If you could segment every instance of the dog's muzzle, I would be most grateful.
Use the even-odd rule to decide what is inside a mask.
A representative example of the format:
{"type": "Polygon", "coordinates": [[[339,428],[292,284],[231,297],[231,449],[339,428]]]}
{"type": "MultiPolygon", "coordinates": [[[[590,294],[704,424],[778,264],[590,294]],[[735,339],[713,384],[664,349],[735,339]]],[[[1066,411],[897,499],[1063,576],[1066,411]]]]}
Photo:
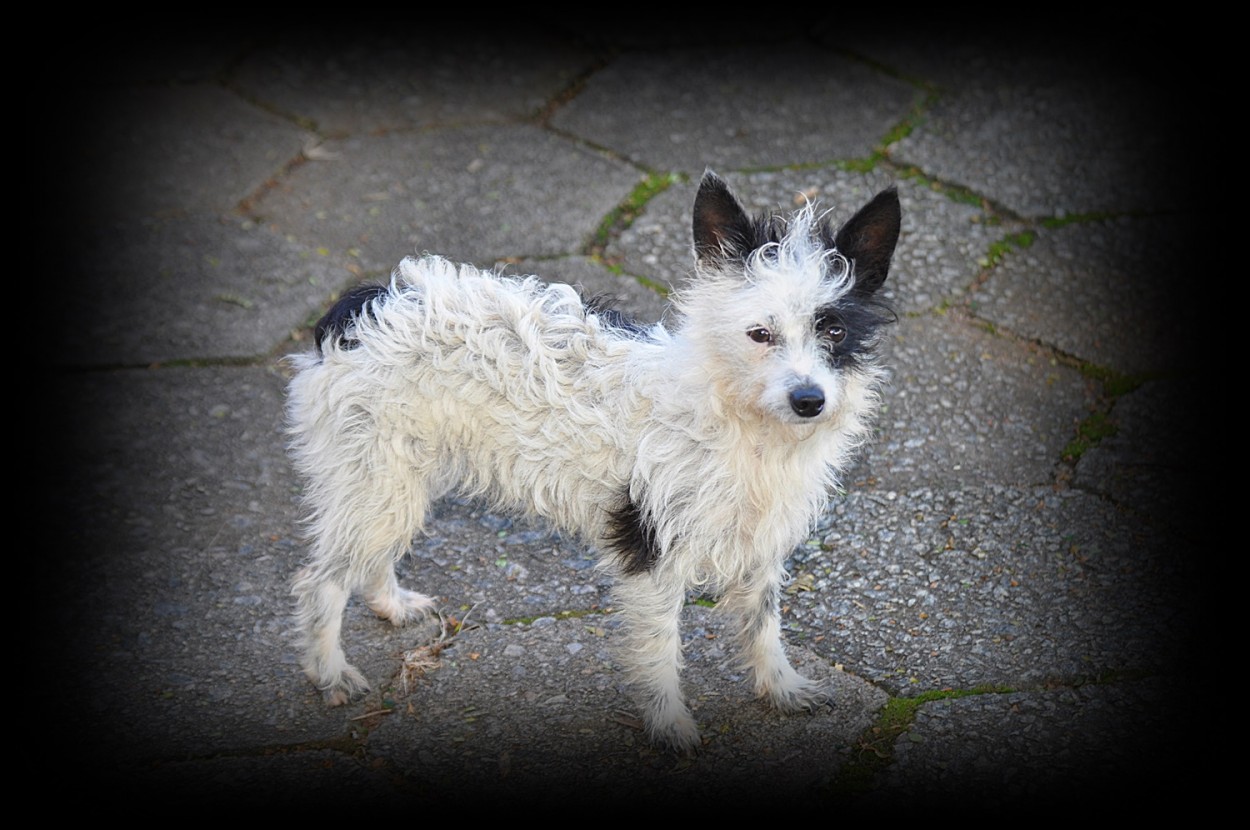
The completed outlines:
{"type": "Polygon", "coordinates": [[[823,391],[818,386],[804,386],[791,391],[789,397],[790,406],[797,415],[804,418],[810,418],[819,415],[823,410],[825,403],[825,397],[823,391]]]}

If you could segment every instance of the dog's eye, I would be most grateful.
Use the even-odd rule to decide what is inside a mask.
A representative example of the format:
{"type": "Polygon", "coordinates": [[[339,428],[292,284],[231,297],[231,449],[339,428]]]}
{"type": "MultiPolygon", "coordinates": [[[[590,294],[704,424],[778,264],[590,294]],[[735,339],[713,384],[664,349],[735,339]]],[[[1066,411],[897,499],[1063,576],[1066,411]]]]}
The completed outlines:
{"type": "Polygon", "coordinates": [[[817,326],[819,336],[835,344],[842,342],[845,338],[847,333],[845,328],[838,322],[830,320],[819,320],[817,326]]]}
{"type": "Polygon", "coordinates": [[[771,342],[773,338],[770,330],[761,326],[752,328],[747,331],[747,336],[755,342],[763,344],[771,342]]]}

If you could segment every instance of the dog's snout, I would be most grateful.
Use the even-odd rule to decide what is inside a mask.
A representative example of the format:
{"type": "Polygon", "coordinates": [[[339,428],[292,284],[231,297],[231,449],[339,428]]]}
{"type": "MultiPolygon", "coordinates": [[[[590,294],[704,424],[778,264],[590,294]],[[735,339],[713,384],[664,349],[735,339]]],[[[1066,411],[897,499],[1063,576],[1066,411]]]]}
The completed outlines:
{"type": "Polygon", "coordinates": [[[818,386],[804,386],[791,391],[789,398],[792,410],[801,417],[808,418],[817,416],[822,412],[825,402],[824,392],[818,386]]]}

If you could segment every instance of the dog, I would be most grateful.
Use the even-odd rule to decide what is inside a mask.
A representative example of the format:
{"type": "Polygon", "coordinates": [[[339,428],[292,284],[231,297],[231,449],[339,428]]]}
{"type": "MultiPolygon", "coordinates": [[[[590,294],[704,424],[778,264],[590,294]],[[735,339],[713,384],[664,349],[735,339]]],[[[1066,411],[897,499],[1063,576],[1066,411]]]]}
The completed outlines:
{"type": "Polygon", "coordinates": [[[719,597],[718,607],[738,616],[737,645],[758,695],[782,711],[814,710],[830,701],[829,689],[800,675],[787,660],[780,634],[780,595],[786,557],[805,539],[854,449],[866,440],[885,374],[878,355],[884,325],[895,318],[879,297],[900,234],[901,209],[895,188],[881,191],[836,231],[811,202],[789,215],[750,216],[722,178],[708,170],[699,182],[693,208],[694,274],[673,295],[670,321],[644,326],[564,285],[482,271],[432,255],[402,260],[387,285],[361,286],[347,293],[315,327],[315,350],[295,357],[287,409],[293,461],[304,479],[311,537],[310,557],[293,584],[304,643],[303,670],[334,706],[368,691],[367,679],[345,658],[339,630],[348,597],[358,591],[376,614],[398,626],[433,610],[433,599],[398,585],[394,566],[423,528],[432,501],[451,492],[486,499],[495,508],[539,517],[595,546],[613,580],[624,636],[621,652],[651,742],[688,754],[701,745],[697,725],[681,693],[679,617],[689,589],[719,597]]]}

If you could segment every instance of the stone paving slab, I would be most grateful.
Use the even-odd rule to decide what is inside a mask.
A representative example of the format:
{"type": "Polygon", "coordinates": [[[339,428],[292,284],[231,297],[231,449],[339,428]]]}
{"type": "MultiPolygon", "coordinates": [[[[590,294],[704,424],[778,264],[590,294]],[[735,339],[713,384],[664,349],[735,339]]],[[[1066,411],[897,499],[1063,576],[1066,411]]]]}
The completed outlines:
{"type": "Polygon", "coordinates": [[[1198,620],[1192,602],[1197,589],[1193,566],[1175,560],[1175,538],[1164,528],[1147,527],[1096,497],[1070,490],[990,486],[899,492],[853,492],[835,502],[819,531],[818,542],[797,551],[791,563],[790,610],[797,640],[896,694],[979,686],[1034,687],[1065,678],[1075,680],[1112,672],[1165,672],[1183,658],[1198,620]]]}
{"type": "Polygon", "coordinates": [[[697,175],[712,161],[727,169],[755,168],[867,157],[891,128],[905,118],[920,95],[917,89],[833,52],[794,42],[784,45],[714,47],[624,54],[588,80],[578,96],[553,116],[552,126],[607,148],[644,167],[697,175]]]}
{"type": "Polygon", "coordinates": [[[903,318],[891,329],[888,350],[892,376],[883,394],[875,444],[844,477],[849,486],[906,490],[916,486],[956,488],[972,484],[1041,483],[1052,480],[1078,424],[1093,412],[1100,401],[1098,387],[1072,367],[1061,364],[1048,352],[997,335],[958,311],[903,318]]]}
{"type": "Polygon", "coordinates": [[[329,29],[315,25],[282,31],[270,48],[248,54],[231,73],[231,81],[242,94],[275,111],[311,125],[320,134],[333,137],[411,130],[424,127],[511,121],[534,116],[592,69],[597,59],[592,51],[552,32],[535,31],[520,39],[505,29],[473,28],[450,37],[418,36],[402,27],[329,29]]]}
{"type": "Polygon", "coordinates": [[[1178,482],[1210,481],[1213,461],[1200,447],[1201,419],[1197,417],[1185,431],[1177,431],[1174,413],[1190,410],[1202,397],[1206,384],[1201,376],[1182,380],[1152,381],[1117,399],[1109,414],[1110,422],[1115,431],[1083,454],[1075,470],[1074,484],[1112,498],[1115,502],[1128,505],[1140,516],[1165,523],[1192,537],[1201,538],[1211,531],[1203,523],[1210,516],[1207,495],[1201,487],[1189,490],[1178,487],[1178,482]]]}
{"type": "MultiPolygon", "coordinates": [[[[884,774],[873,792],[848,806],[869,811],[885,810],[902,798],[914,810],[937,809],[999,814],[1024,808],[1042,809],[1049,815],[1063,804],[1112,812],[1127,809],[1138,800],[1169,800],[1177,753],[1189,748],[1192,718],[1176,719],[1179,699],[1190,692],[1156,681],[1083,686],[1030,694],[982,695],[944,700],[925,705],[910,728],[896,740],[894,762],[884,774]],[[1046,765],[1021,760],[1046,757],[1046,765]]],[[[1195,773],[1208,765],[1197,755],[1191,757],[1195,773]]]]}
{"type": "Polygon", "coordinates": [[[1094,29],[1056,37],[1046,27],[1009,34],[995,27],[973,27],[966,31],[943,31],[940,26],[923,37],[876,32],[851,47],[875,61],[936,91],[935,98],[909,133],[890,146],[890,158],[950,184],[961,185],[1027,218],[1119,211],[1170,210],[1194,194],[1175,157],[1184,145],[1181,122],[1159,123],[1156,115],[1163,109],[1178,115],[1191,109],[1186,84],[1192,67],[1165,69],[1145,43],[1123,38],[1111,48],[1094,29]]]}
{"type": "Polygon", "coordinates": [[[497,126],[471,126],[432,132],[359,135],[320,144],[314,157],[255,202],[255,212],[279,232],[356,260],[364,271],[388,273],[401,258],[427,251],[489,269],[500,259],[581,253],[601,220],[622,201],[642,178],[636,170],[552,133],[524,124],[497,126]]]}
{"type": "Polygon", "coordinates": [[[1007,252],[995,273],[968,298],[978,316],[1023,338],[1049,344],[1064,354],[1076,356],[1094,365],[1128,375],[1175,373],[1196,360],[1195,347],[1174,337],[1176,328],[1191,329],[1197,324],[1195,307],[1175,304],[1173,281],[1186,269],[1185,234],[1177,232],[1175,219],[1123,217],[1114,220],[1065,225],[1055,229],[1040,229],[1025,247],[1007,252]]]}
{"type": "Polygon", "coordinates": [[[70,255],[82,278],[80,288],[67,298],[63,314],[77,324],[66,326],[65,336],[57,343],[57,355],[64,364],[79,366],[132,366],[175,361],[250,359],[271,352],[283,338],[302,331],[323,313],[326,296],[356,281],[346,260],[272,233],[243,218],[200,215],[120,227],[107,234],[90,235],[70,255]]]}
{"type": "Polygon", "coordinates": [[[527,625],[492,626],[460,634],[452,648],[441,653],[441,666],[415,679],[409,695],[397,694],[394,713],[383,717],[369,740],[370,751],[385,757],[414,784],[464,788],[466,781],[504,797],[542,790],[546,797],[580,800],[617,793],[626,785],[638,798],[662,798],[698,792],[702,798],[739,800],[742,788],[769,779],[780,793],[811,793],[850,757],[845,748],[870,725],[885,696],[859,679],[837,671],[802,647],[793,650],[796,666],[813,678],[827,679],[835,691],[835,705],[813,714],[781,715],[753,700],[745,675],[734,667],[721,619],[707,608],[690,606],[684,615],[687,648],[684,684],[705,740],[697,762],[656,751],[647,744],[611,650],[613,620],[593,616],[560,620],[541,618],[527,625]]]}
{"type": "Polygon", "coordinates": [[[279,174],[317,136],[298,125],[254,105],[215,84],[198,83],[187,85],[141,85],[117,88],[107,87],[89,103],[97,124],[92,141],[84,142],[66,161],[76,190],[85,201],[91,223],[111,227],[119,221],[154,220],[199,212],[228,213],[270,178],[279,174]]]}

